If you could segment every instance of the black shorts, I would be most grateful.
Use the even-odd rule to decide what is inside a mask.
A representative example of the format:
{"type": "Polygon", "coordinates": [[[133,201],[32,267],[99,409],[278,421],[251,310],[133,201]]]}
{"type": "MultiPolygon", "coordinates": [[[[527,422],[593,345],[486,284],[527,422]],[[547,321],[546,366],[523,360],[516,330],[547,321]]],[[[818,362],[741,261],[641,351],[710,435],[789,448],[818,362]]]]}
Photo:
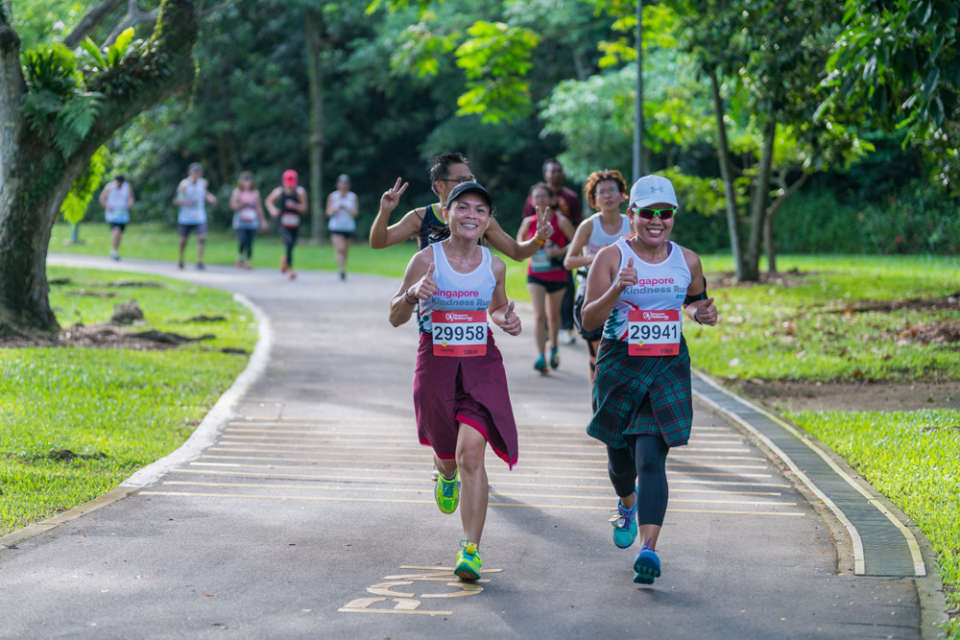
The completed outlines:
{"type": "Polygon", "coordinates": [[[191,233],[196,233],[198,238],[205,238],[207,233],[207,227],[206,223],[200,223],[196,224],[178,224],[178,234],[183,238],[189,237],[191,233]]]}
{"type": "Polygon", "coordinates": [[[557,281],[549,281],[540,279],[535,276],[528,274],[527,279],[528,284],[536,284],[544,287],[548,294],[563,291],[567,285],[567,280],[557,281]]]}
{"type": "Polygon", "coordinates": [[[119,229],[121,232],[125,232],[126,223],[111,222],[110,224],[110,228],[111,230],[115,229],[119,229]]]}
{"type": "Polygon", "coordinates": [[[353,238],[356,233],[352,231],[346,232],[348,231],[329,231],[331,237],[335,236],[339,236],[346,240],[349,240],[353,238]]]}

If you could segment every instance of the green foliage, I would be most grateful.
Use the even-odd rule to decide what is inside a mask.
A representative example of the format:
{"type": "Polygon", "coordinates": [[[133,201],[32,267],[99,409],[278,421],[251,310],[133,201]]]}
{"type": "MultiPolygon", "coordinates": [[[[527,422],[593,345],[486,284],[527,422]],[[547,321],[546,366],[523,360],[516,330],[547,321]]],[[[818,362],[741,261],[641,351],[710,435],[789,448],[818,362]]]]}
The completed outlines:
{"type": "Polygon", "coordinates": [[[14,2],[8,17],[12,18],[14,27],[20,37],[23,50],[30,50],[52,42],[62,40],[76,23],[97,3],[93,0],[30,0],[14,2]]]}
{"type": "MultiPolygon", "coordinates": [[[[135,31],[133,27],[129,27],[119,34],[115,41],[110,45],[102,49],[98,48],[95,42],[89,36],[79,45],[87,55],[86,64],[91,72],[98,73],[118,67],[131,50],[131,46],[134,42],[135,31]]],[[[137,40],[132,50],[136,50],[143,45],[143,40],[137,40]]]]}
{"type": "Polygon", "coordinates": [[[101,146],[94,154],[84,171],[74,182],[61,207],[61,211],[65,220],[74,225],[78,224],[82,220],[90,202],[98,187],[102,182],[108,167],[110,155],[109,151],[105,146],[101,146]]]}
{"type": "Polygon", "coordinates": [[[22,57],[24,72],[28,90],[23,99],[23,109],[28,125],[33,131],[44,134],[66,159],[76,152],[93,125],[100,110],[103,94],[84,89],[83,76],[78,70],[74,53],[58,43],[25,52],[22,57]]]}
{"type": "Polygon", "coordinates": [[[477,21],[467,31],[470,36],[456,51],[457,65],[464,70],[468,80],[467,91],[458,98],[458,115],[480,114],[484,122],[496,123],[525,116],[532,109],[529,87],[524,78],[532,65],[530,58],[532,50],[537,44],[538,36],[533,30],[508,25],[502,22],[477,21]]]}
{"type": "Polygon", "coordinates": [[[38,348],[0,349],[0,535],[52,515],[108,492],[136,470],[171,452],[189,436],[193,427],[245,366],[246,358],[220,352],[222,346],[252,350],[257,335],[251,314],[226,292],[197,287],[189,283],[124,273],[51,268],[50,276],[69,276],[75,282],[51,289],[51,302],[60,317],[85,323],[108,322],[114,300],[75,295],[79,289],[116,292],[108,283],[117,279],[159,282],[163,289],[138,288],[136,296],[150,328],[192,335],[214,332],[217,339],[161,351],[78,348],[38,348]],[[226,315],[227,321],[216,325],[183,321],[198,314],[226,315]],[[50,450],[69,449],[82,457],[61,461],[51,457],[50,450]]]}
{"type": "Polygon", "coordinates": [[[888,131],[906,132],[906,142],[914,141],[924,150],[933,169],[932,176],[942,188],[956,191],[960,180],[960,9],[955,2],[887,2],[880,0],[846,0],[845,27],[827,64],[830,74],[823,83],[831,92],[823,101],[820,114],[854,123],[871,117],[888,131]]]}
{"type": "Polygon", "coordinates": [[[828,251],[842,253],[892,254],[896,253],[960,255],[960,199],[947,197],[933,185],[921,179],[909,182],[880,199],[868,200],[853,194],[843,198],[819,181],[784,206],[777,215],[777,243],[783,252],[797,253],[828,251]]]}
{"type": "Polygon", "coordinates": [[[956,614],[960,608],[960,503],[957,499],[960,490],[960,411],[942,409],[902,412],[809,412],[788,413],[787,417],[841,455],[875,488],[897,505],[923,532],[936,554],[938,572],[944,584],[947,606],[955,614],[944,630],[949,638],[960,638],[960,619],[956,614]]]}

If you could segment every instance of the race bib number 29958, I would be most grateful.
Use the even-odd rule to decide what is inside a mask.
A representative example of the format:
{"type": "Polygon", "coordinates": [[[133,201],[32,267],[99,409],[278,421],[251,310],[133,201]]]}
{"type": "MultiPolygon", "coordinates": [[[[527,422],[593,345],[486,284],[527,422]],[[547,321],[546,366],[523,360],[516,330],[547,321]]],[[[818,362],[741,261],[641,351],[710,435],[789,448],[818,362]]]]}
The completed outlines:
{"type": "Polygon", "coordinates": [[[633,310],[628,313],[628,354],[632,356],[666,356],[678,354],[681,335],[681,323],[678,310],[633,310]]]}
{"type": "Polygon", "coordinates": [[[433,352],[435,356],[472,357],[486,355],[487,339],[487,313],[484,309],[477,311],[434,311],[430,314],[433,328],[433,352]]]}

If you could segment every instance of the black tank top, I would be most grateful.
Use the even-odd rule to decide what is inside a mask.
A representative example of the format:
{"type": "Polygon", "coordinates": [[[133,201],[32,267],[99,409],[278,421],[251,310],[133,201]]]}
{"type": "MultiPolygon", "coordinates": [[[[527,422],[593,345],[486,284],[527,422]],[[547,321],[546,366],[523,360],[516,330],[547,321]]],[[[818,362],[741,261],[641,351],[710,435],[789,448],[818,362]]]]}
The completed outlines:
{"type": "Polygon", "coordinates": [[[280,204],[279,208],[281,213],[301,215],[298,210],[288,207],[286,203],[290,202],[299,203],[299,198],[296,191],[292,194],[288,194],[285,190],[281,190],[280,197],[279,195],[280,204]]]}
{"type": "Polygon", "coordinates": [[[435,213],[435,205],[431,204],[424,208],[425,212],[421,222],[419,234],[419,247],[421,250],[432,244],[442,241],[449,237],[450,231],[448,225],[435,213]]]}

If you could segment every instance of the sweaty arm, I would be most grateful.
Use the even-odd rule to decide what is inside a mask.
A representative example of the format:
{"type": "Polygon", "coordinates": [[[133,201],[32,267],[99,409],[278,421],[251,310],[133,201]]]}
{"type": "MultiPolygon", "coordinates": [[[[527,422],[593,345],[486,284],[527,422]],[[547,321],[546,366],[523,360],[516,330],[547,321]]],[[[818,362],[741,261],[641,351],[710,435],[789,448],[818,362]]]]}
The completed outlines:
{"type": "Polygon", "coordinates": [[[713,303],[713,298],[708,298],[706,292],[706,280],[703,274],[701,261],[696,253],[685,248],[682,248],[684,256],[691,274],[691,283],[687,290],[685,302],[685,313],[693,320],[700,324],[716,325],[719,319],[717,310],[713,303]]]}
{"type": "Polygon", "coordinates": [[[423,208],[414,209],[407,212],[399,222],[388,226],[389,212],[385,213],[381,207],[369,231],[369,243],[372,249],[381,249],[401,243],[417,233],[426,212],[423,208]]]}
{"type": "Polygon", "coordinates": [[[570,244],[564,260],[564,269],[573,270],[584,267],[588,267],[593,263],[594,256],[581,256],[583,248],[587,245],[593,226],[592,221],[588,218],[579,225],[570,244]]]}
{"type": "Polygon", "coordinates": [[[636,273],[630,265],[619,272],[620,252],[616,245],[610,245],[600,250],[596,255],[588,274],[584,303],[581,312],[581,323],[584,331],[592,331],[602,326],[611,312],[624,289],[636,283],[636,273]]]}
{"type": "Polygon", "coordinates": [[[434,293],[436,286],[433,276],[432,248],[428,248],[415,254],[408,263],[400,288],[391,299],[389,316],[389,320],[392,326],[400,326],[408,321],[416,308],[419,300],[428,298],[434,293]]]}
{"type": "MultiPolygon", "coordinates": [[[[525,240],[518,240],[507,234],[497,220],[492,218],[484,236],[489,246],[516,261],[522,261],[532,256],[542,245],[535,236],[525,240]]],[[[518,239],[524,236],[529,223],[525,221],[520,228],[523,233],[518,233],[518,239]]]]}

